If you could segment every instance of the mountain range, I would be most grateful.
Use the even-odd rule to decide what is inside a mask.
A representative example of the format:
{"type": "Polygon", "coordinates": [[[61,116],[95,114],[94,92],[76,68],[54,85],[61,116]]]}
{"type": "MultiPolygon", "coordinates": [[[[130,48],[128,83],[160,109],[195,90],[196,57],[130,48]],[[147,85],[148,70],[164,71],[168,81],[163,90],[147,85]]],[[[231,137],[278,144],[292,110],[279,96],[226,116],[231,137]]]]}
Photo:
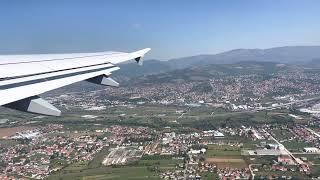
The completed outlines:
{"type": "MultiPolygon", "coordinates": [[[[290,47],[282,47],[267,49],[238,49],[212,55],[200,55],[174,59],[166,61],[154,60],[145,60],[142,67],[135,63],[121,64],[120,67],[121,69],[113,73],[112,77],[122,84],[122,86],[128,86],[133,85],[136,83],[158,83],[167,82],[195,80],[195,78],[202,79],[206,79],[213,76],[228,74],[258,73],[269,74],[281,70],[289,70],[293,72],[304,67],[315,68],[320,68],[320,46],[294,46],[290,47]],[[285,64],[285,66],[280,65],[285,64]]],[[[63,94],[67,92],[87,91],[99,89],[103,89],[105,87],[85,82],[82,82],[58,89],[48,94],[63,94]]]]}
{"type": "Polygon", "coordinates": [[[320,65],[320,46],[288,46],[284,47],[279,47],[267,49],[237,49],[217,54],[209,55],[199,55],[168,60],[166,61],[152,60],[148,60],[144,61],[144,66],[139,67],[134,63],[120,65],[121,70],[114,73],[116,77],[122,80],[125,80],[129,78],[145,75],[156,74],[192,67],[199,67],[208,65],[213,64],[231,64],[244,61],[265,62],[271,62],[293,64],[302,64],[306,65],[309,64],[313,65],[318,64],[320,65]]]}

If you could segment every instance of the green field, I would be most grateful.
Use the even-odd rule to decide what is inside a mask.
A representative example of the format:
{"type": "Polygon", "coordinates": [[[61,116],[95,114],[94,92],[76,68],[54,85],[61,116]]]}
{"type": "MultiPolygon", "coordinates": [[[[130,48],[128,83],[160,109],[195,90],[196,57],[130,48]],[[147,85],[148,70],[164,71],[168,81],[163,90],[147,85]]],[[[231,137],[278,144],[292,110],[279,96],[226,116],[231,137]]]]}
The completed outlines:
{"type": "Polygon", "coordinates": [[[122,167],[116,168],[108,167],[104,167],[88,169],[84,169],[80,170],[81,169],[71,170],[62,170],[62,172],[60,172],[49,177],[48,179],[64,179],[68,180],[68,179],[72,180],[77,179],[113,179],[117,180],[128,179],[160,179],[158,175],[154,172],[148,171],[147,167],[141,166],[143,167],[122,167]]]}
{"type": "Polygon", "coordinates": [[[281,141],[282,140],[286,140],[291,138],[295,136],[288,130],[286,129],[273,129],[272,132],[275,136],[275,138],[281,141]]]}
{"type": "Polygon", "coordinates": [[[289,151],[294,152],[303,152],[303,148],[306,147],[312,147],[313,145],[311,143],[299,141],[293,140],[291,141],[287,141],[282,143],[289,151]]]}
{"type": "Polygon", "coordinates": [[[241,148],[239,147],[227,145],[208,145],[208,148],[206,152],[206,157],[226,156],[240,156],[241,154],[241,148]]]}
{"type": "Polygon", "coordinates": [[[319,178],[320,174],[320,165],[314,165],[312,168],[311,174],[314,176],[318,176],[319,178]]]}
{"type": "Polygon", "coordinates": [[[52,123],[60,123],[71,130],[94,130],[99,128],[102,126],[94,126],[91,124],[99,124],[107,126],[114,125],[146,126],[148,127],[161,129],[164,127],[169,126],[173,128],[186,128],[184,127],[195,128],[202,130],[215,129],[222,126],[234,127],[238,127],[242,125],[249,126],[256,124],[263,124],[267,122],[271,124],[289,124],[294,121],[287,115],[289,111],[283,110],[277,110],[270,112],[234,112],[225,110],[221,108],[213,108],[208,106],[194,107],[184,107],[172,105],[144,105],[142,106],[138,105],[133,108],[128,106],[119,106],[109,107],[102,111],[89,111],[77,109],[65,110],[64,116],[55,118],[51,117],[46,117],[37,120],[41,121],[37,125],[45,124],[49,122],[52,123]],[[80,116],[93,114],[98,118],[90,119],[86,119],[80,116]],[[182,115],[176,111],[184,111],[183,117],[182,115]]]}
{"type": "Polygon", "coordinates": [[[175,169],[178,164],[184,162],[181,160],[169,158],[161,158],[161,157],[154,159],[145,159],[137,161],[125,166],[110,167],[106,167],[101,164],[102,158],[101,159],[104,149],[101,154],[99,154],[90,162],[81,162],[75,163],[70,165],[58,172],[50,176],[49,179],[117,179],[160,179],[159,172],[171,169],[175,169]],[[153,169],[159,169],[156,171],[153,169]]]}
{"type": "Polygon", "coordinates": [[[178,163],[183,163],[183,161],[182,160],[168,159],[163,159],[161,160],[142,160],[138,161],[138,163],[134,165],[137,166],[159,166],[161,170],[162,169],[172,169],[176,167],[178,163]]]}
{"type": "Polygon", "coordinates": [[[243,168],[247,167],[247,165],[245,161],[241,155],[241,148],[239,147],[227,145],[208,145],[208,148],[205,155],[206,159],[207,162],[212,163],[213,163],[218,166],[218,168],[232,167],[235,168],[243,168]]]}
{"type": "Polygon", "coordinates": [[[219,179],[219,178],[218,174],[209,172],[205,172],[201,174],[201,179],[204,180],[212,180],[219,179]]]}
{"type": "Polygon", "coordinates": [[[307,162],[310,162],[312,164],[320,164],[320,154],[295,154],[296,157],[303,157],[307,158],[307,162]]]}
{"type": "Polygon", "coordinates": [[[303,180],[310,179],[309,177],[299,172],[292,172],[286,171],[288,172],[274,171],[258,171],[260,172],[255,172],[255,177],[259,179],[260,176],[267,177],[269,177],[271,175],[284,176],[288,176],[286,177],[290,176],[295,178],[293,179],[301,180],[299,179],[303,180]]]}
{"type": "Polygon", "coordinates": [[[86,161],[82,162],[80,162],[74,163],[70,165],[65,168],[64,167],[64,171],[68,172],[69,171],[79,171],[84,169],[88,166],[88,162],[86,161]]]}
{"type": "Polygon", "coordinates": [[[19,142],[15,140],[5,139],[1,139],[0,142],[0,147],[9,147],[17,145],[19,142]]]}

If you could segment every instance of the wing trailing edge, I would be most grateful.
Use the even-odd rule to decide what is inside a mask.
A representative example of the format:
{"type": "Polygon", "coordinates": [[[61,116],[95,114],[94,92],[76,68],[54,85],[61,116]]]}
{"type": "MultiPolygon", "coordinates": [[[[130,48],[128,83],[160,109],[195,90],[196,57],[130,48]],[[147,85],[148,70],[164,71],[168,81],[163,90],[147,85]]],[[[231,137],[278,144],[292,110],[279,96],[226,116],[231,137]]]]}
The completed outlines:
{"type": "Polygon", "coordinates": [[[85,80],[97,84],[108,86],[118,87],[119,83],[112,79],[110,76],[112,72],[121,69],[115,65],[123,62],[134,59],[138,64],[142,65],[142,59],[145,54],[152,49],[148,48],[130,53],[112,52],[108,52],[85,54],[63,54],[31,55],[8,55],[0,56],[0,98],[0,106],[4,106],[10,108],[22,111],[46,115],[57,116],[61,116],[61,111],[46,101],[40,98],[38,95],[61,87],[85,80]],[[4,60],[13,60],[9,62],[4,60]]]}

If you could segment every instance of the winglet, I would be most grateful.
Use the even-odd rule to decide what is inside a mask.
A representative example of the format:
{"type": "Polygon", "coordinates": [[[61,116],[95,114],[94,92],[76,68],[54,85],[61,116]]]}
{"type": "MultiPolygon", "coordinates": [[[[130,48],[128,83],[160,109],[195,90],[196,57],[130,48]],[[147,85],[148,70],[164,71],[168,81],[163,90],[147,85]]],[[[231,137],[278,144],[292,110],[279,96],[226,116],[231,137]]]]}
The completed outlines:
{"type": "Polygon", "coordinates": [[[142,60],[144,55],[152,49],[150,48],[146,48],[132,53],[131,54],[136,57],[135,59],[138,64],[141,65],[143,64],[143,60],[142,60]]]}

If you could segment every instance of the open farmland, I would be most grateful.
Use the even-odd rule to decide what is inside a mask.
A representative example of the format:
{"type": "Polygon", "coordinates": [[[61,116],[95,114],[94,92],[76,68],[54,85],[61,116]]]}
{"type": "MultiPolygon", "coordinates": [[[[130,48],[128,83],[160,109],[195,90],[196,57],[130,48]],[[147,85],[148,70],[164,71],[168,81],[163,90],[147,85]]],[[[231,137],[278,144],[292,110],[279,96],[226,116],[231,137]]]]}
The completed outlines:
{"type": "Polygon", "coordinates": [[[221,156],[213,158],[208,158],[207,157],[206,162],[211,163],[217,164],[218,168],[224,168],[228,167],[235,168],[246,168],[247,166],[246,162],[242,158],[241,156],[221,156]]]}
{"type": "Polygon", "coordinates": [[[239,147],[227,145],[208,145],[208,148],[206,154],[206,162],[213,163],[217,165],[219,169],[220,168],[230,167],[235,168],[243,168],[247,167],[247,165],[241,155],[241,148],[239,147]]]}
{"type": "Polygon", "coordinates": [[[209,157],[224,156],[240,156],[241,154],[241,148],[239,147],[227,145],[208,145],[208,148],[206,153],[206,157],[211,158],[209,157]]]}
{"type": "Polygon", "coordinates": [[[18,132],[29,130],[35,129],[33,128],[35,127],[27,126],[18,126],[20,127],[4,128],[0,128],[0,139],[5,139],[7,137],[14,135],[18,132]]]}

